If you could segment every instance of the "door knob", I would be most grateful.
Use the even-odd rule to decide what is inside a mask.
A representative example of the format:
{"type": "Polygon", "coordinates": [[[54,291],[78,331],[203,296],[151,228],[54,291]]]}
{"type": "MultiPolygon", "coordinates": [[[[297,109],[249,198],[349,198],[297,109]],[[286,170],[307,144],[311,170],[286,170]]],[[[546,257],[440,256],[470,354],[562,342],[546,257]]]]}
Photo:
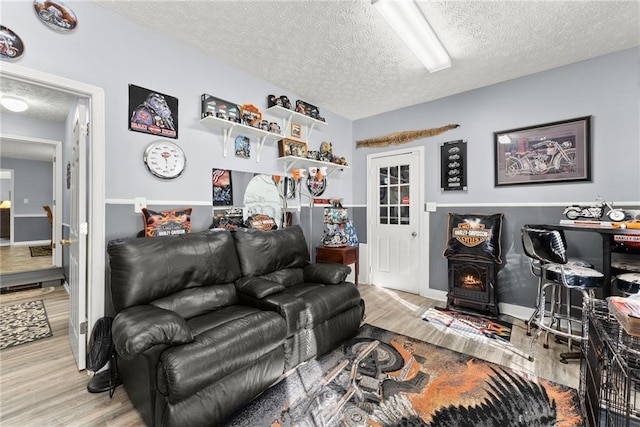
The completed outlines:
{"type": "Polygon", "coordinates": [[[412,238],[413,237],[416,237],[417,235],[417,231],[416,233],[415,231],[411,233],[412,238]]]}
{"type": "Polygon", "coordinates": [[[72,244],[74,242],[70,239],[61,239],[60,241],[60,245],[64,246],[72,244]]]}

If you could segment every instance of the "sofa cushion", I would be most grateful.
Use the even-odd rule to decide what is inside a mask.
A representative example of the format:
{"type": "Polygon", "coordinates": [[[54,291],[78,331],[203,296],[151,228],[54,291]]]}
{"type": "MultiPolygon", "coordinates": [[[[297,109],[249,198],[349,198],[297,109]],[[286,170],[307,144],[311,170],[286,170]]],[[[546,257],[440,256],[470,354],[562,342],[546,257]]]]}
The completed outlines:
{"type": "Polygon", "coordinates": [[[296,225],[282,229],[266,232],[250,229],[236,231],[233,235],[236,243],[236,248],[243,276],[261,276],[279,270],[290,268],[302,268],[309,263],[309,253],[304,235],[300,226],[296,225]]]}
{"type": "Polygon", "coordinates": [[[220,284],[186,289],[153,301],[152,305],[176,312],[186,319],[189,319],[195,316],[224,307],[232,305],[237,303],[237,294],[234,284],[220,284]]]}
{"type": "MultiPolygon", "coordinates": [[[[235,282],[241,275],[240,267],[236,253],[233,239],[229,231],[221,230],[166,237],[120,239],[109,242],[108,249],[110,260],[112,302],[116,312],[134,305],[148,304],[155,300],[163,298],[186,289],[217,284],[227,284],[235,282]]],[[[201,305],[203,312],[219,306],[221,302],[208,300],[209,305],[201,305]]],[[[223,298],[229,297],[223,294],[223,298]]]]}
{"type": "MultiPolygon", "coordinates": [[[[218,326],[206,328],[196,336],[192,343],[168,348],[161,356],[157,372],[158,391],[168,397],[169,402],[175,403],[195,394],[224,377],[253,364],[256,359],[283,345],[286,334],[286,326],[283,318],[275,313],[251,309],[240,316],[234,307],[218,310],[218,326]],[[228,314],[230,321],[223,322],[224,314],[228,314]]],[[[200,323],[196,318],[190,322],[200,323]]],[[[233,392],[229,390],[220,392],[233,392]]]]}
{"type": "Polygon", "coordinates": [[[320,284],[306,283],[288,288],[284,291],[285,294],[295,296],[304,302],[305,309],[303,314],[304,324],[305,328],[312,328],[332,317],[355,306],[358,306],[361,298],[357,287],[350,283],[346,282],[336,286],[325,286],[320,284]]]}

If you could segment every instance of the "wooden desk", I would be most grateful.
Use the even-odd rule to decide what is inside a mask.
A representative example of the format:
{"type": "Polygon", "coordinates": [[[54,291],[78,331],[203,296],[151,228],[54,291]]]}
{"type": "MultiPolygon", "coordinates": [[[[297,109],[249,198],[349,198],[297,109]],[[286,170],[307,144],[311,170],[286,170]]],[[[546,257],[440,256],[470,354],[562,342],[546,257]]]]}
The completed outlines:
{"type": "Polygon", "coordinates": [[[355,284],[358,285],[359,259],[359,246],[330,247],[320,246],[317,247],[316,262],[319,263],[339,263],[345,265],[349,265],[355,263],[355,284]]]}
{"type": "Polygon", "coordinates": [[[545,224],[540,227],[556,230],[587,232],[594,232],[600,234],[602,239],[602,272],[604,276],[603,294],[603,298],[612,295],[611,282],[611,249],[614,243],[614,235],[635,235],[640,236],[640,229],[593,227],[579,225],[549,224],[545,224]]]}

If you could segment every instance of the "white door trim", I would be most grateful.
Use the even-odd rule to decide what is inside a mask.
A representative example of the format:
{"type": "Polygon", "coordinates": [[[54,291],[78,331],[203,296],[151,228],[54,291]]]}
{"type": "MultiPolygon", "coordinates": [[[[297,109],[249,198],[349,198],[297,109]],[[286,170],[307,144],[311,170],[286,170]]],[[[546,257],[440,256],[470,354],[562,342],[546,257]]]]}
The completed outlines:
{"type": "Polygon", "coordinates": [[[89,227],[87,251],[88,262],[87,287],[87,304],[88,330],[90,330],[95,322],[104,315],[105,293],[105,168],[104,160],[105,156],[105,94],[102,88],[3,61],[0,64],[0,77],[41,85],[85,97],[90,98],[90,145],[88,164],[90,172],[88,187],[88,217],[89,227]]]}
{"type": "MultiPolygon", "coordinates": [[[[402,149],[380,152],[367,155],[367,168],[366,175],[367,179],[371,179],[372,161],[375,159],[392,156],[417,153],[419,157],[419,166],[418,175],[419,179],[418,186],[420,219],[419,224],[420,229],[418,234],[419,244],[419,259],[426,261],[420,264],[420,273],[422,282],[419,288],[419,294],[423,296],[428,292],[429,286],[429,265],[428,258],[429,254],[428,241],[428,214],[425,210],[425,173],[424,169],[425,165],[424,147],[419,146],[402,149]]],[[[375,202],[369,198],[368,185],[367,187],[367,242],[368,246],[372,239],[371,230],[373,209],[375,209],[375,202]]],[[[371,251],[367,250],[367,269],[370,270],[372,265],[371,251]]],[[[364,277],[371,278],[370,271],[364,277]]]]}

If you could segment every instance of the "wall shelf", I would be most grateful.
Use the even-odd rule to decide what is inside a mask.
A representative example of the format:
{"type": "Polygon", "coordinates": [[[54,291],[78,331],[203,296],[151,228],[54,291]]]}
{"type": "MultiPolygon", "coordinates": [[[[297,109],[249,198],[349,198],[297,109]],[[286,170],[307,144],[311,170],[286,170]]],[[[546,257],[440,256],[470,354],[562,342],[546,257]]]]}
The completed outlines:
{"type": "Polygon", "coordinates": [[[223,156],[227,157],[228,144],[235,132],[235,135],[244,135],[250,137],[256,137],[258,140],[256,154],[256,162],[260,162],[260,155],[265,143],[282,139],[285,136],[275,133],[269,132],[253,127],[212,116],[208,116],[200,120],[201,123],[208,128],[221,129],[223,133],[223,156]]]}
{"type": "Polygon", "coordinates": [[[341,165],[334,163],[321,161],[299,157],[293,156],[286,156],[284,157],[280,157],[276,159],[284,165],[284,171],[285,175],[290,174],[293,169],[300,169],[298,168],[307,169],[310,167],[327,167],[327,176],[329,176],[338,169],[342,170],[351,168],[349,166],[341,165]]]}

